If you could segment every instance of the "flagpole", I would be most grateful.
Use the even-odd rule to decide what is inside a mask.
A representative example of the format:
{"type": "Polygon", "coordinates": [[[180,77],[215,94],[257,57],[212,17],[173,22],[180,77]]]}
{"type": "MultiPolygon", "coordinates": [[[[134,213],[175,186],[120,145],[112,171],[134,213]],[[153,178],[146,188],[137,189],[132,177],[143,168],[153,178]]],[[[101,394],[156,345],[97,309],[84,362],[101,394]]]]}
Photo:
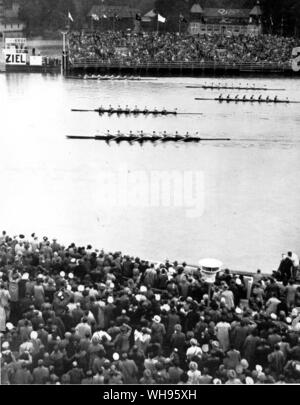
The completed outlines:
{"type": "Polygon", "coordinates": [[[179,18],[179,36],[181,33],[181,18],[179,18]]]}
{"type": "Polygon", "coordinates": [[[159,31],[159,20],[157,15],[157,34],[159,31]]]}

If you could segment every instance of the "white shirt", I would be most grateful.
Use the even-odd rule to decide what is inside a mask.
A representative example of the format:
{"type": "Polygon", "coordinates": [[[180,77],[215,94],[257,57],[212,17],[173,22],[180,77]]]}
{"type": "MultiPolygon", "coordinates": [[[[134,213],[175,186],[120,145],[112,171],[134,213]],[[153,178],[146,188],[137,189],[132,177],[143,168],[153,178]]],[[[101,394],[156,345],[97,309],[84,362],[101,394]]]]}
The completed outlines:
{"type": "Polygon", "coordinates": [[[299,258],[297,254],[293,253],[292,254],[291,259],[293,263],[294,268],[295,267],[298,267],[299,265],[299,258]]]}

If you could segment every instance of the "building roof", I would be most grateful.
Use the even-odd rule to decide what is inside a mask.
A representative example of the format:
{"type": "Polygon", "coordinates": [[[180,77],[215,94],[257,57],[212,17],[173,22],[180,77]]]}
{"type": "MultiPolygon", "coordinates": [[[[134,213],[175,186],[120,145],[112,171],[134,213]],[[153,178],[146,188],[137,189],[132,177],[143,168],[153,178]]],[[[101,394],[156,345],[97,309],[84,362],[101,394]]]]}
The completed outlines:
{"type": "Polygon", "coordinates": [[[5,17],[2,19],[2,23],[5,24],[21,24],[25,25],[24,21],[22,21],[19,19],[15,17],[5,17]]]}
{"type": "Polygon", "coordinates": [[[260,16],[262,15],[262,11],[259,3],[258,1],[257,6],[256,4],[250,12],[250,15],[253,16],[260,16]]]}
{"type": "Polygon", "coordinates": [[[219,8],[221,9],[215,8],[205,8],[204,11],[204,16],[210,18],[249,18],[250,13],[252,9],[225,9],[219,8]]]}
{"type": "Polygon", "coordinates": [[[97,6],[97,5],[92,7],[92,8],[88,14],[88,16],[96,15],[100,18],[104,18],[102,17],[105,16],[109,18],[112,18],[116,16],[116,15],[120,18],[135,18],[136,14],[140,12],[140,10],[135,8],[133,8],[126,6],[109,6],[103,5],[97,6]]]}
{"type": "Polygon", "coordinates": [[[190,10],[190,13],[201,14],[203,13],[203,10],[200,4],[199,3],[195,3],[190,10]]]}

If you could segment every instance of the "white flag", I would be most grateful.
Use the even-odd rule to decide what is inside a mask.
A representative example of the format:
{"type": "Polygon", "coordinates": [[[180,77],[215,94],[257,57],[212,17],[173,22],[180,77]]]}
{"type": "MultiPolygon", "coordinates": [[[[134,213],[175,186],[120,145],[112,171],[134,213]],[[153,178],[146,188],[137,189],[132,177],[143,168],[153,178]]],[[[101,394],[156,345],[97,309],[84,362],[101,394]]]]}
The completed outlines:
{"type": "Polygon", "coordinates": [[[92,16],[91,16],[93,20],[98,21],[99,21],[99,16],[96,14],[92,14],[92,16]]]}
{"type": "Polygon", "coordinates": [[[68,17],[70,20],[70,21],[74,22],[74,20],[70,12],[68,12],[68,17]]]}
{"type": "Polygon", "coordinates": [[[159,14],[158,15],[158,21],[164,23],[166,22],[166,18],[165,18],[159,14]]]}

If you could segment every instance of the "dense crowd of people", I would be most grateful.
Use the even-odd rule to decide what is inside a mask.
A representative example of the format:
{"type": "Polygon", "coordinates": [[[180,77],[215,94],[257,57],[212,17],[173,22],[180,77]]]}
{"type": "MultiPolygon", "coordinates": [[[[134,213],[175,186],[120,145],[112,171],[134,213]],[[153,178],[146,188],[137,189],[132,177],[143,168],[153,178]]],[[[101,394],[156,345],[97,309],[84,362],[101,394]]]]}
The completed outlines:
{"type": "Polygon", "coordinates": [[[290,252],[282,258],[278,271],[267,277],[258,270],[251,285],[243,275],[235,275],[226,269],[218,273],[215,283],[209,288],[203,273],[199,269],[167,260],[163,263],[155,264],[118,253],[108,253],[95,249],[90,245],[81,248],[73,243],[66,247],[44,236],[40,241],[34,233],[28,240],[24,235],[9,237],[4,230],[0,238],[0,323],[1,345],[1,384],[204,384],[268,384],[300,383],[300,289],[296,284],[299,267],[298,255],[290,252]]]}
{"type": "Polygon", "coordinates": [[[249,35],[227,36],[218,34],[193,36],[187,34],[181,35],[177,33],[145,33],[117,32],[85,33],[73,32],[68,35],[70,61],[95,61],[109,63],[117,62],[129,65],[147,63],[204,62],[227,63],[234,64],[262,62],[272,64],[284,64],[290,61],[292,57],[292,50],[297,44],[297,39],[270,35],[261,35],[257,37],[249,35]]]}

